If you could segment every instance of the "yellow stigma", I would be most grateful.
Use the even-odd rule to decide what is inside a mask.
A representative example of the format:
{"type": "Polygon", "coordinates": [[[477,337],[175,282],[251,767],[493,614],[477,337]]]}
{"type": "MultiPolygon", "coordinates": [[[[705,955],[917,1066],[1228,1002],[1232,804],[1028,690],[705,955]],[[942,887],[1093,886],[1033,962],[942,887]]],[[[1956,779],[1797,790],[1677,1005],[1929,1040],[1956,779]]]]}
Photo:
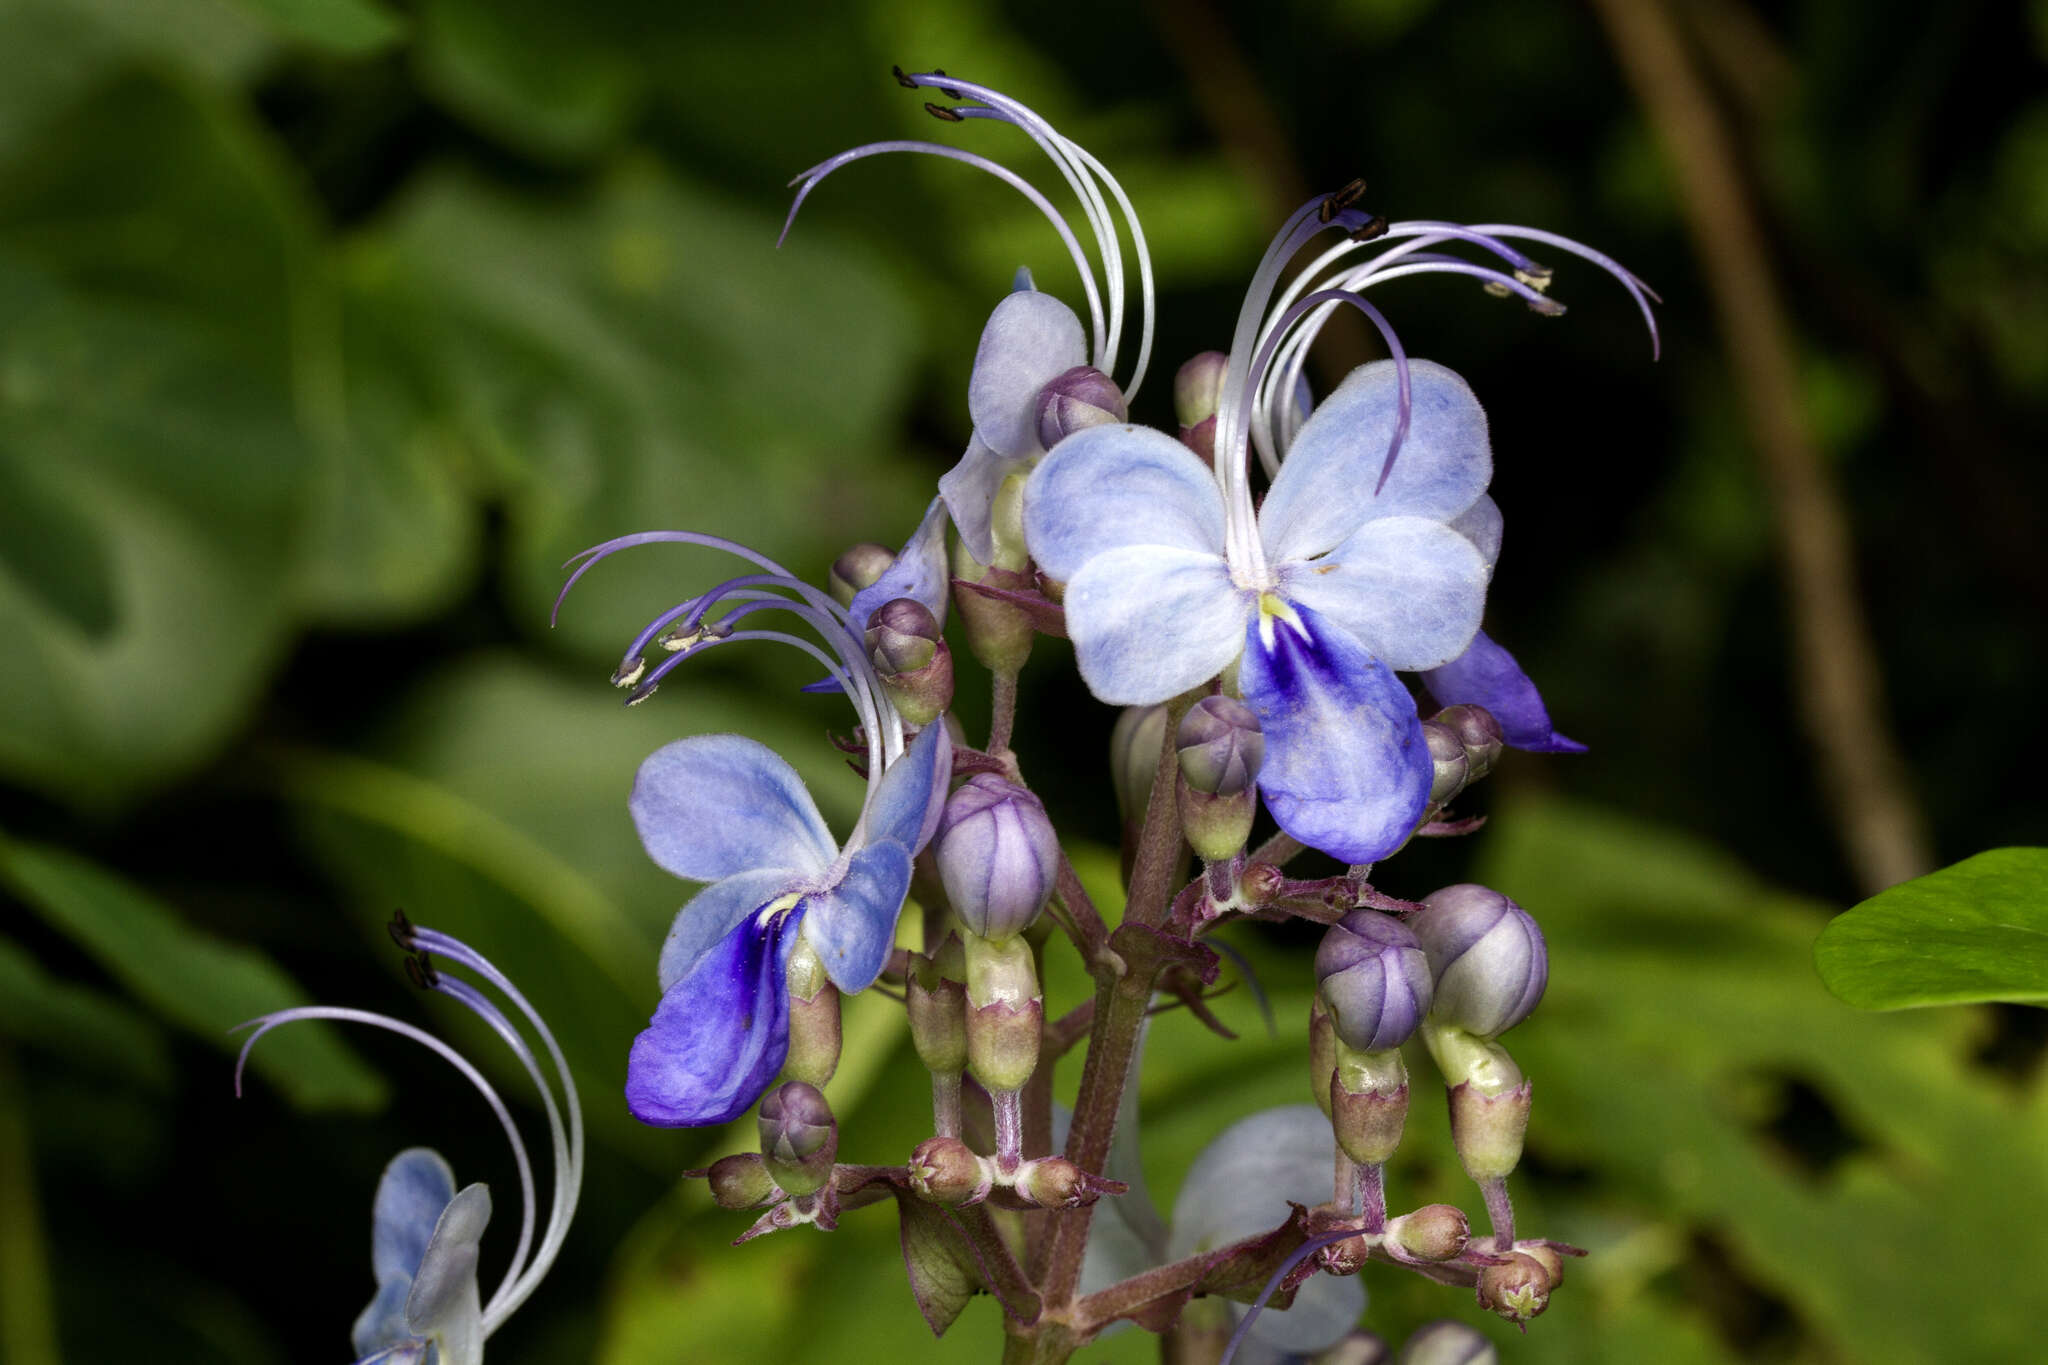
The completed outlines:
{"type": "Polygon", "coordinates": [[[1259,630],[1262,643],[1269,651],[1275,647],[1274,624],[1276,620],[1286,622],[1298,634],[1306,636],[1307,632],[1300,618],[1291,605],[1271,592],[1262,592],[1259,598],[1259,630]]]}

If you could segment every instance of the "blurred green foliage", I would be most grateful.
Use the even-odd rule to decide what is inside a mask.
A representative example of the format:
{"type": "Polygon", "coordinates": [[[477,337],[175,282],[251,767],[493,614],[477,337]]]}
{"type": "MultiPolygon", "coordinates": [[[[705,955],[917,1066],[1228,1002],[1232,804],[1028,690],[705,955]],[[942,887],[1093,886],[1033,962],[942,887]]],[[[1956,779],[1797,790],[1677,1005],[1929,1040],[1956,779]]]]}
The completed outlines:
{"type": "MultiPolygon", "coordinates": [[[[1399,895],[1476,876],[1530,905],[1552,938],[1552,999],[1509,1043],[1537,1083],[1525,1222],[1593,1250],[1525,1341],[1494,1334],[1510,1360],[1892,1362],[2019,1358],[2032,1346],[2044,1124],[2042,1025],[2020,1011],[1861,1016],[1826,995],[1807,960],[1826,905],[1854,899],[1790,706],[1769,513],[1668,175],[1589,14],[1570,6],[1382,0],[1261,11],[811,0],[788,7],[512,0],[0,0],[0,882],[11,908],[0,930],[0,1201],[12,1211],[0,1248],[0,1341],[81,1361],[336,1359],[369,1286],[363,1233],[378,1168],[414,1141],[507,1190],[510,1166],[483,1110],[424,1054],[300,1025],[257,1048],[247,1100],[232,1102],[229,1024],[309,999],[388,1010],[447,1031],[513,1092],[519,1075],[475,1022],[407,992],[380,927],[395,907],[483,946],[554,1022],[584,1090],[594,1143],[584,1208],[560,1268],[492,1348],[492,1360],[816,1359],[818,1331],[911,1359],[988,1359],[999,1315],[984,1298],[935,1346],[904,1284],[889,1210],[729,1250],[740,1224],[674,1175],[747,1137],[643,1130],[617,1104],[627,1042],[654,1003],[653,952],[687,889],[646,863],[623,809],[637,760],[678,733],[741,729],[791,757],[842,829],[858,793],[822,732],[848,721],[783,660],[720,655],[628,713],[603,679],[629,632],[723,567],[671,546],[605,563],[549,622],[563,559],[613,534],[679,525],[734,535],[813,575],[851,539],[901,540],[967,432],[960,392],[981,320],[1020,262],[1069,295],[1074,276],[1032,207],[999,183],[926,158],[864,163],[823,186],[778,251],[787,177],[858,140],[938,136],[1041,175],[1022,140],[931,124],[886,68],[938,63],[1026,98],[1120,174],[1144,218],[1163,292],[1157,366],[1135,416],[1159,423],[1177,360],[1223,340],[1265,235],[1300,194],[1364,174],[1394,215],[1531,222],[1602,244],[1664,290],[1665,363],[1652,369],[1623,301],[1578,270],[1559,274],[1573,317],[1549,324],[1438,281],[1382,298],[1412,350],[1455,364],[1489,403],[1510,534],[1488,628],[1519,653],[1588,759],[1510,760],[1477,840],[1414,850],[1385,874],[1399,895]]],[[[2048,408],[2048,8],[1686,0],[1681,25],[1732,117],[1801,342],[1808,416],[1845,488],[1892,714],[1944,858],[2039,838],[2048,809],[2021,760],[2041,743],[2048,567],[2039,550],[2048,408]]],[[[1147,1177],[1164,1206],[1203,1143],[1244,1112],[1300,1098],[1310,935],[1238,933],[1281,1023],[1269,1038],[1246,990],[1217,1003],[1238,1041],[1162,1016],[1143,1077],[1147,1177]]],[[[1047,645],[1025,678],[1023,762],[1074,838],[1107,838],[1114,819],[1096,764],[1110,724],[1047,645]]],[[[887,999],[857,1001],[834,1095],[851,1159],[898,1160],[921,1135],[924,1082],[887,999]]],[[[1475,1204],[1431,1105],[1420,1103],[1393,1197],[1475,1204]]],[[[1467,1304],[1378,1273],[1368,1323],[1391,1334],[1467,1304]]],[[[1149,1360],[1150,1341],[1126,1331],[1082,1358],[1149,1360]]],[[[1054,977],[1054,1009],[1086,983],[1054,977]]]]}

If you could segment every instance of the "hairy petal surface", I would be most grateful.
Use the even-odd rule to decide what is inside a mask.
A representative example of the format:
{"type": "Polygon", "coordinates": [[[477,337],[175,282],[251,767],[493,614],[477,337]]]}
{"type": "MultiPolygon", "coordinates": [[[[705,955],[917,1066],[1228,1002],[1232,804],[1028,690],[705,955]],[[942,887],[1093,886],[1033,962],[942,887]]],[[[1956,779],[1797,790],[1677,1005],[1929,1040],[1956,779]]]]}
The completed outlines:
{"type": "Polygon", "coordinates": [[[960,460],[939,479],[940,495],[965,546],[978,563],[987,564],[995,558],[991,524],[993,502],[1004,480],[1026,462],[997,453],[977,437],[972,437],[960,460]]]}
{"type": "Polygon", "coordinates": [[[1509,652],[1481,631],[1462,655],[1421,675],[1424,686],[1440,705],[1477,704],[1492,713],[1500,725],[1505,743],[1525,751],[1575,753],[1586,752],[1586,746],[1556,732],[1540,693],[1509,652]]]}
{"type": "Polygon", "coordinates": [[[1442,522],[1416,517],[1390,517],[1369,522],[1321,560],[1282,565],[1282,594],[1341,626],[1386,666],[1403,672],[1434,668],[1460,656],[1475,636],[1482,616],[1488,579],[1486,564],[1472,542],[1442,522]]]}
{"type": "Polygon", "coordinates": [[[657,985],[664,994],[748,916],[802,885],[805,876],[794,869],[770,869],[742,872],[704,888],[679,910],[665,939],[658,962],[657,985]]]}
{"type": "Polygon", "coordinates": [[[829,890],[806,896],[803,935],[817,953],[833,983],[844,993],[857,993],[872,984],[886,962],[912,874],[912,854],[899,842],[884,840],[855,852],[841,881],[829,890]]]}
{"type": "Polygon", "coordinates": [[[629,804],[644,847],[655,862],[680,878],[710,882],[763,867],[789,867],[813,876],[825,870],[837,855],[837,846],[796,771],[765,745],[737,734],[694,736],[665,745],[641,764],[629,804]]]}
{"type": "Polygon", "coordinates": [[[856,594],[848,609],[855,634],[864,630],[871,613],[889,601],[905,597],[923,604],[942,625],[945,620],[951,589],[946,549],[947,506],[941,497],[934,497],[919,525],[901,549],[892,564],[874,584],[856,594]]]}
{"type": "Polygon", "coordinates": [[[1071,435],[1035,469],[1026,490],[1024,515],[1028,548],[1042,570],[1057,581],[1070,582],[1091,558],[1130,545],[1157,545],[1221,556],[1224,548],[1224,507],[1212,472],[1182,443],[1154,430],[1127,425],[1103,425],[1071,435]]]}
{"type": "Polygon", "coordinates": [[[1244,626],[1252,611],[1251,594],[1234,586],[1223,558],[1214,552],[1153,545],[1129,545],[1096,555],[1069,581],[1064,601],[1066,625],[1083,679],[1098,699],[1113,705],[1149,705],[1175,696],[1219,674],[1241,651],[1244,626]]]}
{"type": "Polygon", "coordinates": [[[1388,516],[1419,516],[1447,523],[1466,511],[1484,492],[1491,478],[1492,464],[1485,414],[1463,378],[1434,362],[1410,361],[1412,421],[1386,487],[1375,492],[1398,418],[1399,392],[1395,363],[1383,361],[1359,367],[1320,405],[1299,432],[1259,511],[1261,534],[1270,558],[1309,559],[1332,549],[1367,521],[1388,516]]]}
{"type": "Polygon", "coordinates": [[[745,1112],[773,1080],[787,1056],[789,1011],[785,970],[802,911],[745,918],[665,992],[648,1028],[636,1037],[629,1054],[626,1096],[629,1111],[640,1121],[656,1126],[696,1126],[727,1122],[745,1112]]]}
{"type": "Polygon", "coordinates": [[[1261,719],[1267,755],[1256,784],[1278,823],[1293,837],[1350,864],[1371,863],[1392,852],[1406,839],[1426,806],[1433,770],[1412,699],[1388,668],[1342,629],[1305,606],[1295,606],[1301,629],[1281,619],[1270,620],[1270,645],[1258,619],[1249,627],[1239,678],[1244,700],[1261,719]]]}
{"type": "Polygon", "coordinates": [[[926,726],[897,760],[888,767],[878,783],[865,817],[865,837],[868,843],[891,841],[902,844],[913,857],[930,841],[941,815],[952,766],[952,740],[942,720],[926,726]]]}
{"type": "Polygon", "coordinates": [[[460,1190],[443,1211],[418,1270],[406,1307],[406,1320],[416,1335],[433,1340],[443,1365],[479,1365],[483,1357],[483,1334],[480,1293],[477,1282],[479,1244],[492,1212],[488,1188],[478,1182],[460,1190]]]}
{"type": "Polygon", "coordinates": [[[992,312],[982,334],[969,383],[968,408],[977,437],[992,450],[1013,459],[1028,458],[1042,451],[1038,436],[1038,399],[1044,386],[1065,371],[1088,360],[1084,328],[1074,311],[1049,294],[1025,290],[1008,294],[992,312]]]}

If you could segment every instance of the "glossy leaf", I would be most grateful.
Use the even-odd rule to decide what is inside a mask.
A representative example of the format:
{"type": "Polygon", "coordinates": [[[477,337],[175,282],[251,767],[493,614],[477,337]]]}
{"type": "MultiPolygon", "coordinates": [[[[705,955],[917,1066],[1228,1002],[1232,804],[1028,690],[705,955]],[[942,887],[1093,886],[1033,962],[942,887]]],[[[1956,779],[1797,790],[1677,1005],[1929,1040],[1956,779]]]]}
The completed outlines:
{"type": "Polygon", "coordinates": [[[1834,918],[1815,944],[1814,960],[1828,989],[1850,1004],[1871,1010],[1989,1001],[2048,1002],[2048,848],[2007,848],[1987,851],[1937,872],[1891,887],[1834,918]]]}

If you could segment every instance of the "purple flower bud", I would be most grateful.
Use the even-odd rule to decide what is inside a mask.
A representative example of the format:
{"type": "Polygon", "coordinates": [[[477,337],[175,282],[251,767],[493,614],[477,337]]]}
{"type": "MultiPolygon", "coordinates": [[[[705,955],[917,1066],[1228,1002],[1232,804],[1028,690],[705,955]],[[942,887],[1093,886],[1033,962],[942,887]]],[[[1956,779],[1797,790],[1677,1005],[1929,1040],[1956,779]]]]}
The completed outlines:
{"type": "Polygon", "coordinates": [[[1196,355],[1180,367],[1174,380],[1174,397],[1177,420],[1184,429],[1193,427],[1216,415],[1230,358],[1225,352],[1211,350],[1196,355]]]}
{"type": "Polygon", "coordinates": [[[1457,731],[1452,727],[1436,720],[1423,722],[1422,727],[1434,771],[1429,800],[1432,805],[1442,805],[1454,797],[1467,783],[1470,768],[1466,748],[1457,731]]]}
{"type": "Polygon", "coordinates": [[[933,613],[919,602],[908,598],[898,598],[884,604],[873,613],[866,626],[864,643],[879,674],[914,673],[932,662],[941,638],[941,629],[933,613]]]}
{"type": "Polygon", "coordinates": [[[1049,451],[1065,437],[1085,428],[1127,421],[1128,411],[1121,391],[1107,375],[1091,366],[1077,365],[1057,376],[1040,391],[1038,402],[1038,433],[1041,444],[1049,451]]]}
{"type": "Polygon", "coordinates": [[[991,773],[975,774],[948,798],[934,840],[935,857],[947,895],[962,924],[976,935],[993,939],[1010,938],[1031,924],[1049,899],[1057,873],[1060,846],[1041,802],[1034,794],[991,773]]]}
{"type": "Polygon", "coordinates": [[[757,1124],[763,1159],[776,1184],[793,1196],[814,1193],[830,1180],[836,1159],[838,1132],[830,1106],[819,1089],[800,1081],[790,1081],[769,1092],[760,1103],[757,1124]]]}
{"type": "Polygon", "coordinates": [[[1504,745],[1503,732],[1497,719],[1484,708],[1474,704],[1459,704],[1444,708],[1431,720],[1450,727],[1465,747],[1468,765],[1467,782],[1476,781],[1490,772],[1504,745]]]}
{"type": "Polygon", "coordinates": [[[1327,932],[1317,952],[1315,967],[1321,995],[1327,1003],[1338,1038],[1355,1052],[1376,1053],[1394,1049],[1411,1037],[1431,1007],[1432,987],[1429,963],[1414,934],[1403,923],[1375,910],[1362,909],[1349,913],[1327,932]]]}
{"type": "Polygon", "coordinates": [[[1215,795],[1234,795],[1249,788],[1256,778],[1264,757],[1264,738],[1257,716],[1242,702],[1224,695],[1204,696],[1185,714],[1175,737],[1181,771],[1192,790],[1215,795]]]}
{"type": "Polygon", "coordinates": [[[828,587],[834,598],[843,606],[850,606],[857,594],[877,581],[894,564],[895,554],[884,546],[869,541],[852,545],[834,561],[828,575],[828,587]]]}
{"type": "Polygon", "coordinates": [[[1462,884],[1444,888],[1423,899],[1424,909],[1408,921],[1428,958],[1436,989],[1431,1017],[1483,1039],[1494,1039],[1527,1017],[1539,1002],[1547,984],[1547,949],[1541,930],[1529,914],[1509,898],[1478,884],[1462,884]]]}

